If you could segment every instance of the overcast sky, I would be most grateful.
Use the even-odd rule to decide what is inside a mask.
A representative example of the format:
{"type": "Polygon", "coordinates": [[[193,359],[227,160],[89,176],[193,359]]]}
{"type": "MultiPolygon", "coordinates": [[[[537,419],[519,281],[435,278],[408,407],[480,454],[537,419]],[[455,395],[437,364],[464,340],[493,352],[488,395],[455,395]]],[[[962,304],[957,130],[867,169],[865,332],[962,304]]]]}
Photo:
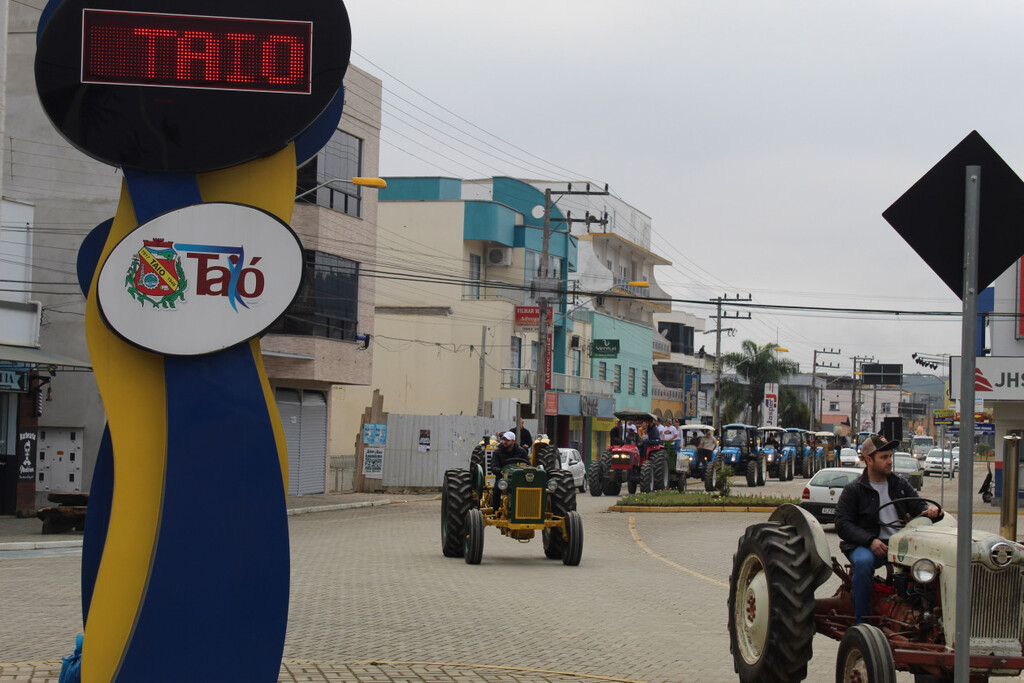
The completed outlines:
{"type": "MultiPolygon", "coordinates": [[[[976,129],[1019,174],[1024,166],[1024,51],[1024,3],[1013,1],[966,2],[886,0],[740,1],[641,0],[637,2],[506,0],[346,0],[353,32],[353,63],[383,79],[385,91],[380,174],[581,178],[610,183],[612,192],[653,218],[652,249],[675,263],[656,271],[657,282],[677,297],[691,299],[750,293],[760,303],[840,307],[959,311],[960,302],[880,215],[969,132],[976,129]]],[[[739,333],[723,340],[723,351],[737,350],[740,340],[777,341],[809,372],[813,348],[842,349],[840,356],[825,356],[849,372],[851,355],[867,355],[917,371],[910,353],[960,353],[960,321],[754,312],[752,320],[729,322],[739,333]]],[[[713,334],[696,340],[714,349],[713,334]]],[[[711,308],[683,307],[705,316],[711,308]]]]}

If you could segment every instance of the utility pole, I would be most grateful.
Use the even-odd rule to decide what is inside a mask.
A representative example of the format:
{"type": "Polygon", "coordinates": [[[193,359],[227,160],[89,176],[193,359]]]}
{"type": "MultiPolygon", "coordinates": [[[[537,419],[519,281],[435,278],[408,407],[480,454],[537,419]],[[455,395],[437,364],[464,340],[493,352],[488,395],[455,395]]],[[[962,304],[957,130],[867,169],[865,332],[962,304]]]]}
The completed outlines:
{"type": "MultiPolygon", "coordinates": [[[[817,359],[817,354],[840,354],[841,350],[830,349],[814,350],[812,368],[812,372],[810,396],[810,419],[809,430],[813,431],[815,419],[815,405],[814,396],[816,388],[816,370],[819,366],[817,359]]],[[[831,363],[827,364],[819,364],[824,368],[838,368],[840,365],[831,363]]],[[[821,416],[819,411],[819,422],[821,416]]]]}
{"type": "Polygon", "coordinates": [[[858,363],[862,364],[866,361],[874,361],[874,357],[870,356],[855,356],[851,358],[853,362],[852,387],[851,422],[851,436],[856,440],[856,434],[860,431],[859,420],[859,407],[857,403],[858,369],[857,371],[858,363]]]}
{"type": "Polygon", "coordinates": [[[486,358],[486,343],[487,327],[483,325],[480,349],[479,372],[478,405],[477,416],[484,416],[485,380],[486,358]]]}
{"type": "MultiPolygon", "coordinates": [[[[540,362],[537,370],[536,391],[537,402],[535,414],[538,420],[538,433],[546,433],[545,421],[546,417],[546,392],[550,385],[550,368],[552,360],[553,342],[548,344],[548,319],[550,299],[550,294],[561,294],[560,279],[553,278],[549,272],[552,195],[609,195],[607,183],[603,191],[591,189],[591,184],[587,182],[584,190],[573,190],[571,182],[565,190],[544,189],[544,202],[541,271],[537,286],[539,310],[538,339],[542,349],[540,362]]],[[[573,219],[569,217],[560,220],[566,224],[566,232],[570,229],[572,222],[580,222],[604,224],[608,219],[595,219],[588,214],[584,219],[573,219]]]]}
{"type": "Polygon", "coordinates": [[[735,312],[733,315],[723,314],[722,309],[723,302],[738,301],[748,302],[752,300],[752,296],[748,294],[744,299],[738,294],[732,300],[726,295],[712,299],[716,304],[717,309],[714,317],[716,321],[716,333],[715,390],[713,409],[713,427],[717,432],[720,428],[720,393],[722,364],[721,359],[721,334],[723,330],[721,323],[723,319],[752,319],[749,311],[744,317],[735,312]]]}

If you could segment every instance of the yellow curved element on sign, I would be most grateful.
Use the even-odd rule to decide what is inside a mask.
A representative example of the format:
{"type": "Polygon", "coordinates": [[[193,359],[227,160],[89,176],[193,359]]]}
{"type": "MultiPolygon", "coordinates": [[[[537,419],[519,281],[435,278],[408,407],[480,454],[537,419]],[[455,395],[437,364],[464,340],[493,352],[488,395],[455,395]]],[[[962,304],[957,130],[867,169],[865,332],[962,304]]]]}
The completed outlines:
{"type": "MultiPolygon", "coordinates": [[[[286,223],[290,223],[294,204],[297,170],[293,144],[289,144],[286,148],[270,156],[239,166],[199,175],[198,182],[203,200],[207,202],[237,202],[266,210],[286,223]]],[[[250,341],[273,428],[286,496],[288,488],[288,465],[287,448],[279,414],[263,363],[259,339],[254,339],[250,341]]]]}
{"type": "MultiPolygon", "coordinates": [[[[153,492],[162,492],[166,458],[167,426],[163,357],[129,345],[105,326],[99,314],[94,276],[87,300],[85,327],[90,356],[98,386],[103,398],[112,440],[115,478],[108,531],[96,580],[83,642],[82,679],[84,683],[98,683],[113,681],[130,637],[145,590],[158,529],[162,495],[157,497],[153,492]],[[139,396],[139,387],[145,387],[145,396],[139,396]]],[[[97,275],[113,247],[138,225],[126,185],[122,184],[120,201],[110,233],[95,271],[97,275]]]]}

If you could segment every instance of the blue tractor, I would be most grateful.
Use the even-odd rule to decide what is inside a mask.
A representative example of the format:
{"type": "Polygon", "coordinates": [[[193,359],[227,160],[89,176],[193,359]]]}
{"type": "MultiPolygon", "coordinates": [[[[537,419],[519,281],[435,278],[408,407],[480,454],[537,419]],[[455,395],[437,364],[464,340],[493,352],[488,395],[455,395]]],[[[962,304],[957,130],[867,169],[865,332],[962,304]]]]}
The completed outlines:
{"type": "Polygon", "coordinates": [[[720,455],[719,459],[724,465],[728,465],[737,476],[745,476],[748,488],[765,485],[766,465],[764,455],[759,452],[758,441],[758,430],[755,426],[740,424],[729,424],[722,428],[720,455]]]}
{"type": "Polygon", "coordinates": [[[764,458],[768,476],[776,478],[780,481],[787,481],[792,479],[795,472],[791,450],[782,450],[782,438],[786,431],[779,427],[762,427],[758,430],[760,434],[760,451],[764,458]]]}

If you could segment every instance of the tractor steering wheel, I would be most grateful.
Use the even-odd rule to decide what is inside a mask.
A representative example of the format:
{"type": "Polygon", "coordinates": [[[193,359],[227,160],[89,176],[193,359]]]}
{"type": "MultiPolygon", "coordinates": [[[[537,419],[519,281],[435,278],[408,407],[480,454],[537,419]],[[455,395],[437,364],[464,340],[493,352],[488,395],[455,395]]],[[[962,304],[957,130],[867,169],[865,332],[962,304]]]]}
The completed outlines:
{"type": "Polygon", "coordinates": [[[519,456],[506,461],[503,465],[516,464],[522,464],[529,465],[530,461],[528,457],[523,457],[519,456]]]}
{"type": "Polygon", "coordinates": [[[880,513],[885,508],[904,501],[918,501],[934,505],[939,511],[938,515],[934,518],[930,518],[933,523],[942,519],[944,515],[941,505],[935,500],[914,496],[895,499],[879,507],[876,513],[880,526],[885,526],[893,530],[899,530],[904,528],[911,521],[922,517],[926,517],[923,510],[906,521],[899,520],[894,523],[882,523],[880,513]]]}

